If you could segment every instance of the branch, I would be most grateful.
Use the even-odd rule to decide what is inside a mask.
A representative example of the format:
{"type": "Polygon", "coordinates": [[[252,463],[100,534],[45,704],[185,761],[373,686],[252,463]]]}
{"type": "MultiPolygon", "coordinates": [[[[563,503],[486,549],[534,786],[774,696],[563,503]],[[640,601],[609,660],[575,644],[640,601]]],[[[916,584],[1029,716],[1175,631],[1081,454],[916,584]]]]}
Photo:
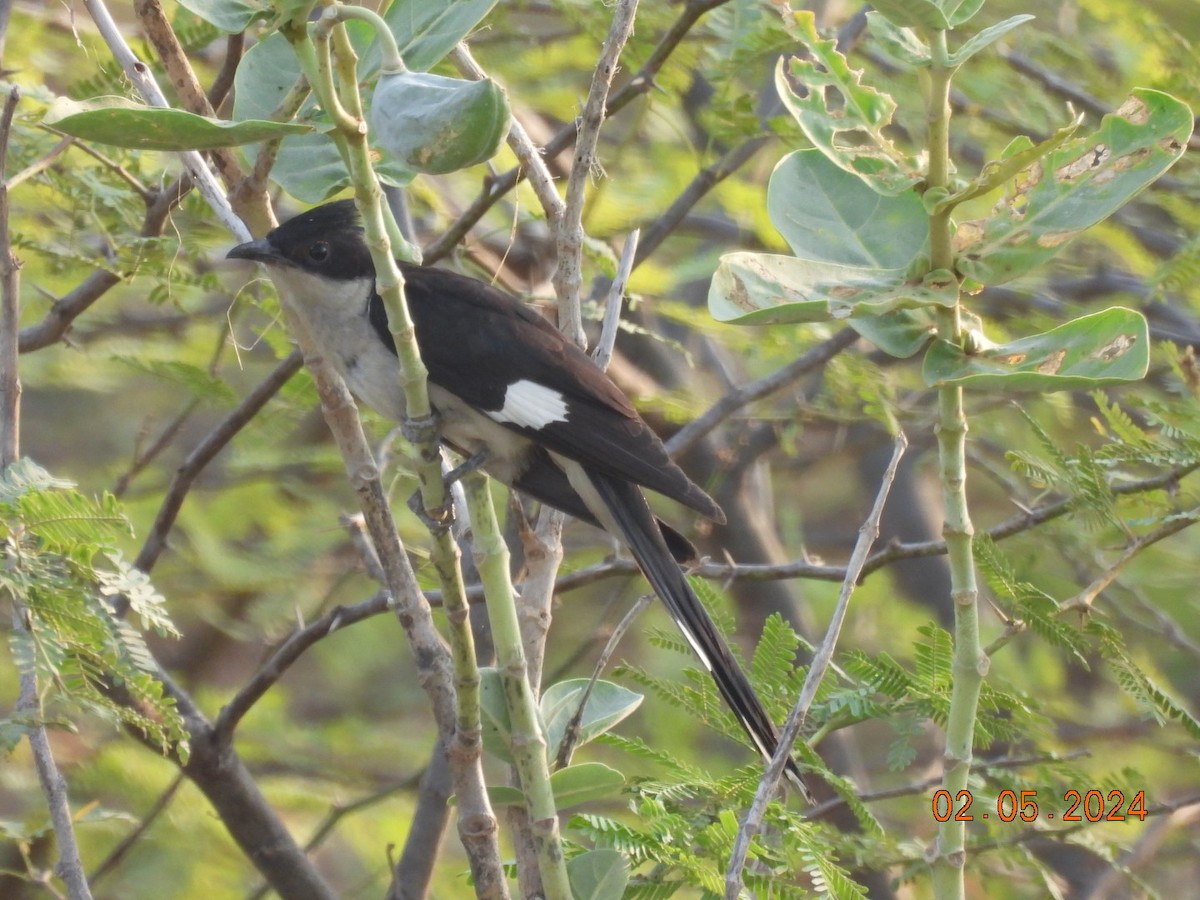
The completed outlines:
{"type": "MultiPolygon", "coordinates": [[[[135,0],[134,9],[141,25],[154,47],[166,70],[169,80],[179,95],[185,109],[197,115],[215,117],[215,112],[208,96],[204,91],[158,0],[135,0]]],[[[235,153],[229,148],[219,148],[208,151],[226,186],[231,187],[240,183],[243,175],[235,153]]],[[[231,87],[232,77],[227,57],[223,71],[231,87]]],[[[235,56],[234,69],[237,61],[235,56]]]]}
{"type": "MultiPolygon", "coordinates": [[[[25,353],[41,349],[58,341],[67,333],[75,319],[101,298],[107,291],[122,281],[123,276],[104,269],[96,269],[78,286],[56,301],[41,321],[22,330],[19,336],[20,352],[25,353]]],[[[191,178],[186,174],[163,191],[143,194],[148,203],[140,234],[143,239],[162,235],[170,212],[191,188],[191,178]]],[[[76,143],[77,147],[84,149],[85,145],[76,143]]]]}
{"type": "MultiPolygon", "coordinates": [[[[705,13],[725,4],[730,0],[691,0],[686,3],[677,20],[663,37],[634,77],[611,97],[604,112],[605,117],[611,116],[638,97],[654,88],[654,78],[690,30],[705,13]]],[[[527,175],[524,166],[518,166],[492,180],[485,186],[485,190],[440,238],[424,249],[424,260],[429,264],[445,256],[462,241],[470,230],[498,200],[513,189],[527,175]]],[[[562,127],[542,149],[542,155],[547,158],[553,158],[570,146],[575,139],[582,121],[578,118],[562,127]]]]}
{"type": "Polygon", "coordinates": [[[667,450],[674,456],[685,454],[699,441],[726,419],[745,406],[787,386],[806,374],[824,365],[858,339],[858,333],[847,327],[836,333],[789,364],[762,378],[742,386],[727,394],[701,415],[676,432],[666,443],[667,450]]]}
{"type": "Polygon", "coordinates": [[[621,52],[632,32],[638,4],[637,0],[619,0],[599,58],[594,68],[586,104],[578,123],[575,153],[565,193],[566,206],[556,234],[557,266],[552,279],[558,300],[558,322],[560,330],[581,347],[586,347],[586,338],[583,331],[580,295],[582,280],[582,249],[585,237],[582,221],[586,187],[593,176],[602,176],[603,172],[596,155],[596,147],[605,115],[612,81],[616,73],[621,52]]]}
{"type": "MultiPolygon", "coordinates": [[[[126,75],[149,105],[159,108],[169,108],[169,104],[153,77],[149,67],[134,54],[102,0],[82,0],[85,6],[114,57],[122,67],[126,75]]],[[[220,185],[208,167],[202,155],[196,151],[183,151],[178,154],[184,167],[217,217],[238,240],[249,240],[250,236],[245,226],[232,209],[220,185]]]]}
{"type": "Polygon", "coordinates": [[[278,391],[300,368],[302,357],[300,351],[294,351],[196,446],[176,471],[175,475],[163,499],[153,525],[134,564],[136,568],[149,573],[166,545],[168,536],[190,489],[196,478],[208,464],[254,417],[278,391]]]}
{"type": "Polygon", "coordinates": [[[901,458],[907,446],[907,438],[900,431],[895,440],[893,453],[871,511],[861,528],[825,637],[815,653],[798,698],[781,731],[777,747],[759,785],[753,802],[737,834],[726,874],[726,900],[739,900],[742,894],[742,873],[752,838],[761,828],[767,805],[776,790],[808,712],[831,661],[850,600],[871,546],[879,536],[879,522],[901,458]]]}
{"type": "MultiPolygon", "coordinates": [[[[9,229],[9,193],[5,173],[13,118],[20,99],[20,89],[14,86],[7,95],[0,116],[0,471],[7,470],[19,457],[20,397],[18,324],[19,320],[19,262],[12,251],[9,229]]],[[[16,720],[23,723],[58,844],[59,860],[54,872],[65,882],[70,900],[90,900],[91,895],[75,835],[67,785],[56,764],[43,719],[36,664],[19,665],[19,695],[15,706],[16,720]]],[[[14,632],[30,631],[27,610],[18,602],[14,602],[12,613],[14,632]]]]}

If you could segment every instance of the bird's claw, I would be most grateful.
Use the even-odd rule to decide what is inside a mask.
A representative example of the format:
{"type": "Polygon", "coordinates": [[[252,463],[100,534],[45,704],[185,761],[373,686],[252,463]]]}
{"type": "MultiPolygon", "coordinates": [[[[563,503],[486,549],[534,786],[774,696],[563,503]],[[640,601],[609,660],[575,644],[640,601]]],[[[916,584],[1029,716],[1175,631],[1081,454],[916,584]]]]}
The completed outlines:
{"type": "Polygon", "coordinates": [[[445,502],[439,509],[426,510],[421,490],[417,489],[408,499],[407,504],[409,508],[432,534],[442,534],[449,530],[453,523],[455,516],[453,504],[449,494],[447,493],[445,502]]]}

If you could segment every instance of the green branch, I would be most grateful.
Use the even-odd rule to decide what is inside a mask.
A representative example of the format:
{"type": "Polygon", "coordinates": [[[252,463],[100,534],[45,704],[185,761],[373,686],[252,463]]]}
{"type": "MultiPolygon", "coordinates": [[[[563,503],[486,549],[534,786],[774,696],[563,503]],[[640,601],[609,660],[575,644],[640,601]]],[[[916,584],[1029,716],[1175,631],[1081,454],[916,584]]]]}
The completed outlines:
{"type": "Polygon", "coordinates": [[[535,843],[544,896],[549,900],[572,900],[559,829],[558,815],[551,786],[546,741],[534,693],[529,681],[527,665],[509,570],[509,553],[499,529],[486,476],[477,472],[465,477],[464,484],[472,527],[475,558],[482,583],[497,656],[497,665],[511,724],[511,753],[523,793],[535,843]]]}
{"type": "MultiPolygon", "coordinates": [[[[963,388],[955,385],[938,388],[939,419],[936,428],[944,512],[943,536],[946,542],[955,612],[953,674],[944,753],[943,787],[954,797],[966,787],[970,769],[978,702],[988,662],[979,642],[978,599],[972,544],[973,531],[966,495],[965,443],[968,426],[963,403],[963,388]]],[[[950,90],[954,68],[949,61],[946,30],[932,33],[927,114],[929,163],[926,190],[949,189],[950,160],[949,155],[950,90]]],[[[965,897],[965,823],[951,819],[940,825],[932,859],[935,896],[941,900],[965,897]]],[[[931,269],[953,270],[952,232],[949,209],[930,216],[931,269]]],[[[963,339],[959,305],[938,308],[938,338],[959,347],[963,339]]]]}

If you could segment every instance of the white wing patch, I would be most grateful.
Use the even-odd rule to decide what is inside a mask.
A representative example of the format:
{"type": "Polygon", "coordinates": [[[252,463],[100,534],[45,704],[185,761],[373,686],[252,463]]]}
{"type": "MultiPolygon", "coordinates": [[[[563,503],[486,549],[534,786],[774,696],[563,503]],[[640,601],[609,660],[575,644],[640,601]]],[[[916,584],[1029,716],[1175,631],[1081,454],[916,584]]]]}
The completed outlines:
{"type": "Polygon", "coordinates": [[[508,423],[524,427],[539,429],[556,422],[565,422],[568,417],[568,409],[565,399],[560,392],[528,380],[521,380],[510,385],[506,390],[503,407],[498,411],[487,411],[487,415],[497,422],[508,423]]]}

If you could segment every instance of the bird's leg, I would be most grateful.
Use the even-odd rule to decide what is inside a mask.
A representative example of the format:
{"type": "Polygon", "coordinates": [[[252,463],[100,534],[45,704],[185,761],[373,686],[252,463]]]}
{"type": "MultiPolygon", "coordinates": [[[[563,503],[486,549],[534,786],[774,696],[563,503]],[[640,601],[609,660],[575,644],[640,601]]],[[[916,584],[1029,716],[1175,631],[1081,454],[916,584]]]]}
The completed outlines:
{"type": "Polygon", "coordinates": [[[476,453],[462,463],[445,474],[443,478],[447,487],[460,480],[466,475],[479,469],[486,464],[490,456],[489,452],[485,449],[476,453]]]}

